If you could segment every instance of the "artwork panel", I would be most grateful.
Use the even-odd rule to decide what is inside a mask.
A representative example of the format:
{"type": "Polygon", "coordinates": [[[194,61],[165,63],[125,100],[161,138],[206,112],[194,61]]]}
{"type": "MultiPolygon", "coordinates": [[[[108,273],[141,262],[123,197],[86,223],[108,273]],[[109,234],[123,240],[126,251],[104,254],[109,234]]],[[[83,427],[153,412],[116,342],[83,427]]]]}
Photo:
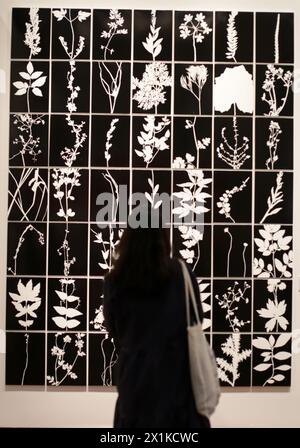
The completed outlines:
{"type": "Polygon", "coordinates": [[[152,60],[154,56],[155,60],[172,61],[172,11],[164,10],[165,11],[155,10],[134,10],[134,60],[152,60]]]}
{"type": "Polygon", "coordinates": [[[52,113],[72,112],[81,113],[89,113],[90,84],[90,62],[79,62],[75,61],[71,64],[67,62],[60,61],[56,61],[52,63],[52,72],[51,107],[52,113]],[[72,83],[67,80],[70,76],[74,77],[72,83]]]}
{"type": "Polygon", "coordinates": [[[14,276],[19,275],[46,275],[46,254],[47,228],[46,223],[24,223],[15,222],[11,223],[8,223],[8,231],[7,268],[7,273],[14,276]]]}
{"type": "Polygon", "coordinates": [[[105,387],[115,386],[116,382],[116,370],[115,365],[117,364],[118,358],[114,341],[108,334],[93,334],[89,333],[89,385],[94,386],[107,386],[105,387]]]}
{"type": "Polygon", "coordinates": [[[256,12],[256,61],[266,63],[294,63],[294,42],[293,38],[294,34],[294,13],[272,12],[256,12]],[[262,45],[259,43],[261,42],[265,43],[262,45]]]}
{"type": "Polygon", "coordinates": [[[90,54],[91,10],[89,9],[71,9],[52,9],[52,59],[89,59],[90,54]]]}
{"type": "Polygon", "coordinates": [[[92,117],[91,140],[91,166],[96,167],[107,167],[107,163],[111,167],[115,168],[116,167],[129,168],[130,160],[129,150],[130,140],[130,116],[118,115],[93,115],[92,117]]]}
{"type": "Polygon", "coordinates": [[[70,281],[66,278],[57,279],[49,278],[48,281],[48,309],[47,313],[48,319],[48,330],[53,331],[85,331],[87,323],[87,279],[73,279],[70,281]]]}
{"type": "Polygon", "coordinates": [[[202,278],[197,278],[197,283],[198,283],[201,302],[203,313],[202,329],[206,333],[206,337],[207,336],[211,329],[212,325],[212,288],[211,283],[208,279],[202,278]]]}
{"type": "Polygon", "coordinates": [[[104,280],[101,278],[94,278],[89,280],[89,318],[88,316],[89,324],[89,331],[93,331],[105,334],[107,330],[105,326],[103,310],[103,300],[104,296],[103,294],[104,280]]]}
{"type": "Polygon", "coordinates": [[[252,382],[253,386],[269,387],[290,386],[291,384],[291,357],[292,359],[291,334],[286,333],[278,334],[273,334],[267,335],[253,334],[252,344],[253,346],[253,361],[252,382]]]}
{"type": "Polygon", "coordinates": [[[270,279],[266,280],[260,279],[254,281],[254,303],[253,328],[255,332],[271,333],[272,331],[277,332],[290,332],[292,323],[292,280],[286,279],[270,279]]]}
{"type": "Polygon", "coordinates": [[[62,386],[81,386],[86,385],[86,345],[87,337],[86,333],[48,333],[47,338],[47,385],[54,388],[62,386]]]}
{"type": "Polygon", "coordinates": [[[213,17],[213,12],[203,11],[175,11],[174,33],[175,47],[175,55],[174,57],[176,61],[185,61],[202,62],[212,61],[213,17]]]}
{"type": "Polygon", "coordinates": [[[234,116],[241,115],[241,116],[254,114],[255,105],[254,102],[254,98],[255,88],[253,74],[253,65],[249,64],[238,65],[228,64],[215,64],[214,69],[214,82],[213,89],[215,114],[218,115],[224,114],[234,116]],[[239,89],[235,88],[239,84],[239,89]]]}
{"type": "Polygon", "coordinates": [[[253,142],[252,133],[253,123],[252,118],[244,117],[216,117],[214,121],[214,139],[215,143],[214,166],[217,169],[231,169],[235,170],[246,169],[252,169],[253,149],[253,142]]]}
{"type": "Polygon", "coordinates": [[[7,288],[6,307],[6,326],[7,330],[21,330],[25,331],[38,330],[45,330],[46,287],[46,279],[43,277],[36,277],[32,278],[28,277],[24,278],[20,277],[7,277],[6,290],[7,288]]]}
{"type": "Polygon", "coordinates": [[[199,168],[208,169],[212,168],[212,119],[209,117],[188,117],[173,117],[173,160],[172,165],[173,169],[199,168]]]}
{"type": "Polygon", "coordinates": [[[281,116],[288,117],[293,116],[294,103],[293,94],[293,66],[287,65],[282,66],[273,64],[263,65],[256,64],[256,115],[263,116],[270,116],[275,118],[281,116]]]}
{"type": "Polygon", "coordinates": [[[250,280],[237,280],[233,279],[229,281],[225,280],[214,280],[213,285],[213,293],[212,297],[213,305],[213,323],[212,332],[238,332],[242,333],[251,331],[251,327],[252,305],[251,301],[252,285],[250,280]]]}
{"type": "Polygon", "coordinates": [[[116,114],[120,113],[129,114],[130,110],[130,63],[119,61],[111,62],[100,61],[96,62],[93,62],[92,99],[92,112],[95,113],[116,114]]]}
{"type": "Polygon", "coordinates": [[[21,332],[15,333],[11,332],[7,332],[6,337],[6,385],[14,385],[18,386],[33,385],[45,385],[45,333],[29,333],[21,332]]]}
{"type": "Polygon", "coordinates": [[[9,167],[20,166],[31,166],[36,167],[48,165],[48,136],[49,116],[46,114],[35,114],[22,113],[18,114],[10,114],[10,121],[9,154],[9,167]]]}
{"type": "Polygon", "coordinates": [[[174,256],[183,258],[190,267],[197,277],[200,277],[204,279],[211,276],[211,226],[202,224],[198,225],[185,225],[181,226],[173,225],[173,252],[174,256]]]}
{"type": "Polygon", "coordinates": [[[132,109],[133,113],[139,113],[143,114],[147,113],[156,114],[170,114],[171,110],[171,103],[172,71],[172,64],[159,61],[154,61],[146,64],[135,62],[133,64],[133,76],[131,81],[132,95],[132,109]]]}
{"type": "Polygon", "coordinates": [[[12,24],[13,32],[11,36],[11,59],[26,59],[30,58],[35,59],[45,59],[49,58],[49,47],[51,12],[51,10],[47,8],[39,8],[33,7],[29,8],[12,8],[12,24]]]}
{"type": "Polygon", "coordinates": [[[251,249],[252,235],[252,230],[250,225],[235,225],[231,224],[229,225],[214,225],[213,249],[214,259],[214,277],[227,277],[240,278],[250,277],[252,274],[252,269],[251,265],[252,261],[251,249]]]}
{"type": "Polygon", "coordinates": [[[214,222],[243,223],[247,223],[251,224],[252,218],[252,173],[247,171],[242,171],[216,171],[214,174],[214,191],[213,195],[214,199],[214,222]]]}
{"type": "Polygon", "coordinates": [[[275,172],[257,172],[255,176],[255,223],[268,223],[275,224],[282,223],[291,224],[293,220],[293,173],[279,171],[275,172]]]}
{"type": "Polygon", "coordinates": [[[112,268],[113,256],[124,230],[121,225],[115,224],[116,223],[110,224],[105,223],[101,225],[94,224],[90,226],[90,275],[99,277],[107,274],[112,268]]]}
{"type": "Polygon", "coordinates": [[[63,166],[78,166],[82,167],[88,165],[89,153],[88,149],[90,136],[89,121],[89,115],[81,115],[71,116],[67,114],[65,115],[59,115],[51,114],[50,139],[50,157],[49,164],[56,167],[63,166]]]}
{"type": "Polygon", "coordinates": [[[80,275],[78,276],[83,276],[87,274],[87,242],[88,224],[68,224],[68,226],[62,223],[50,223],[49,228],[48,265],[48,271],[49,275],[61,275],[65,272],[67,273],[66,277],[80,275]],[[65,249],[69,249],[66,254],[65,249]]]}
{"type": "Polygon", "coordinates": [[[94,9],[93,14],[93,59],[96,60],[102,59],[107,60],[131,60],[131,39],[132,17],[132,11],[125,9],[120,10],[112,9],[94,9]]]}
{"type": "Polygon", "coordinates": [[[167,168],[171,168],[171,124],[171,116],[162,116],[156,117],[152,115],[148,115],[144,117],[133,116],[132,146],[132,163],[133,167],[144,167],[167,168]]]}
{"type": "Polygon", "coordinates": [[[212,344],[215,352],[218,369],[219,378],[221,386],[234,387],[243,386],[243,387],[251,385],[251,359],[252,355],[251,336],[238,333],[229,333],[220,335],[218,334],[213,334],[212,344]]]}
{"type": "Polygon", "coordinates": [[[18,113],[47,113],[49,106],[49,62],[33,61],[11,61],[11,76],[10,111],[18,113]]]}
{"type": "Polygon", "coordinates": [[[254,232],[254,248],[253,271],[253,276],[258,278],[271,279],[279,279],[283,277],[287,279],[292,278],[293,272],[293,230],[292,226],[276,224],[265,224],[261,225],[256,225],[254,232]]]}
{"type": "Polygon", "coordinates": [[[10,168],[9,173],[8,198],[8,221],[20,221],[27,222],[44,221],[47,219],[48,201],[48,171],[45,169],[30,167],[32,168],[10,168]]]}
{"type": "Polygon", "coordinates": [[[130,172],[128,170],[106,169],[95,169],[91,171],[91,186],[90,209],[90,222],[126,222],[127,216],[127,206],[130,192],[129,187],[130,172]],[[124,209],[126,215],[124,217],[124,209]]]}
{"type": "Polygon", "coordinates": [[[293,169],[293,119],[286,119],[278,117],[270,118],[265,117],[265,118],[260,117],[256,119],[255,126],[255,136],[256,142],[255,163],[257,169],[264,169],[273,170],[278,169],[289,170],[293,169]]]}
{"type": "Polygon", "coordinates": [[[175,170],[173,172],[173,223],[180,223],[211,223],[212,193],[212,171],[194,170],[179,171],[175,170]]]}
{"type": "Polygon", "coordinates": [[[179,115],[177,114],[183,115],[187,114],[192,115],[208,115],[212,114],[212,88],[213,66],[210,64],[195,64],[191,65],[175,63],[174,88],[174,114],[179,115]]]}
{"type": "Polygon", "coordinates": [[[49,221],[66,221],[70,222],[75,221],[79,222],[83,221],[88,222],[88,202],[89,180],[89,171],[85,169],[63,167],[61,168],[55,168],[50,170],[50,204],[49,221]]]}
{"type": "Polygon", "coordinates": [[[254,14],[250,12],[233,11],[229,12],[220,12],[218,10],[215,14],[216,29],[215,42],[215,58],[216,62],[227,62],[231,61],[236,63],[249,62],[253,61],[253,20],[254,14]]]}

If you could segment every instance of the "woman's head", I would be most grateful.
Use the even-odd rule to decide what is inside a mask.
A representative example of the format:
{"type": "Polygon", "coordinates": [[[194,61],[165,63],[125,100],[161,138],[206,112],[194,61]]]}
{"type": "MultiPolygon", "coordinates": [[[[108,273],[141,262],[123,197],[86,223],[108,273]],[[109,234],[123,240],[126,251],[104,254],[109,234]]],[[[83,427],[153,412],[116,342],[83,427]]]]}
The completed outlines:
{"type": "Polygon", "coordinates": [[[110,276],[121,290],[125,288],[143,290],[151,290],[161,283],[168,275],[170,270],[170,250],[171,252],[170,242],[169,229],[161,224],[157,227],[151,227],[151,221],[149,212],[147,212],[148,216],[148,226],[135,228],[130,225],[130,216],[127,225],[116,248],[116,252],[112,269],[110,276]]]}

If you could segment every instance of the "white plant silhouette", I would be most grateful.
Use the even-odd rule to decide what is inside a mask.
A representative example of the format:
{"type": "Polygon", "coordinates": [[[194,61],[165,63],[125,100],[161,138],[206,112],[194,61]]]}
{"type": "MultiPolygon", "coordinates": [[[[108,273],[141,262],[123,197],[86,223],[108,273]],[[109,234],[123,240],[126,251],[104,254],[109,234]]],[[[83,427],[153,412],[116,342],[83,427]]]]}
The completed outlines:
{"type": "Polygon", "coordinates": [[[292,82],[293,75],[290,70],[284,71],[283,67],[276,67],[272,64],[268,64],[265,73],[265,79],[262,88],[264,92],[261,98],[263,102],[266,102],[269,108],[269,112],[263,115],[270,116],[279,116],[284,109],[286,105],[290,91],[292,87],[293,81],[292,82]],[[279,98],[278,95],[278,90],[276,92],[276,88],[278,89],[278,86],[281,86],[285,91],[284,96],[279,98]]]}
{"type": "Polygon", "coordinates": [[[49,385],[58,387],[68,378],[75,380],[78,378],[77,374],[73,370],[78,359],[78,358],[86,356],[86,354],[83,350],[84,346],[84,341],[85,333],[78,333],[70,335],[61,333],[55,333],[55,343],[51,350],[51,355],[55,357],[54,375],[47,375],[47,380],[49,385]],[[73,342],[76,349],[76,355],[73,355],[72,361],[67,362],[68,350],[68,346],[73,342]]]}
{"type": "Polygon", "coordinates": [[[272,169],[273,171],[275,163],[278,161],[278,153],[277,155],[278,144],[280,141],[279,137],[282,132],[282,131],[278,122],[271,120],[269,127],[269,136],[268,140],[266,144],[268,148],[269,152],[269,157],[266,161],[266,165],[267,169],[272,169]]]}
{"type": "Polygon", "coordinates": [[[268,197],[267,204],[268,208],[266,212],[260,222],[261,224],[269,217],[276,214],[283,209],[281,208],[283,207],[278,206],[282,201],[283,203],[283,191],[282,193],[283,182],[282,177],[283,179],[283,171],[281,171],[277,174],[276,179],[276,187],[272,187],[271,190],[270,196],[268,197]]]}
{"type": "Polygon", "coordinates": [[[34,321],[37,317],[36,311],[40,307],[41,303],[40,290],[40,282],[33,286],[33,282],[31,279],[24,285],[20,279],[17,286],[18,294],[9,291],[9,296],[11,297],[13,306],[14,306],[17,312],[16,317],[20,326],[26,329],[26,333],[24,334],[25,340],[25,351],[26,355],[25,364],[22,375],[21,385],[24,385],[29,359],[29,342],[30,336],[27,332],[28,328],[29,328],[33,325],[34,321]]]}
{"type": "Polygon", "coordinates": [[[289,322],[286,318],[285,315],[287,308],[287,304],[285,300],[278,301],[278,292],[286,289],[286,283],[279,279],[268,279],[267,282],[268,286],[267,287],[268,292],[274,296],[272,301],[269,297],[266,303],[266,307],[256,310],[258,314],[261,318],[266,319],[265,326],[266,331],[270,332],[274,330],[278,333],[279,328],[286,332],[289,322]]]}
{"type": "Polygon", "coordinates": [[[191,225],[186,226],[179,226],[178,229],[180,233],[182,240],[182,244],[186,248],[178,251],[182,257],[187,263],[191,265],[193,272],[200,261],[200,241],[202,241],[204,232],[191,225]]]}
{"type": "Polygon", "coordinates": [[[14,114],[14,123],[17,127],[19,134],[15,139],[13,143],[20,148],[17,153],[10,158],[10,161],[19,156],[22,161],[22,165],[25,166],[25,157],[26,153],[32,157],[33,162],[36,162],[38,155],[42,153],[40,146],[40,138],[34,135],[34,130],[38,125],[45,125],[44,114],[38,114],[32,115],[30,103],[30,92],[35,96],[43,96],[41,88],[46,83],[46,77],[40,76],[43,74],[40,70],[35,72],[31,61],[32,57],[38,55],[41,50],[40,45],[41,41],[39,29],[39,24],[41,21],[39,17],[39,8],[29,8],[29,17],[30,21],[26,23],[26,30],[24,44],[30,49],[29,60],[26,69],[28,71],[19,73],[23,81],[17,81],[14,85],[17,89],[16,95],[23,95],[26,93],[27,113],[14,114]]]}
{"type": "MultiPolygon", "coordinates": [[[[63,148],[60,153],[66,167],[54,168],[52,172],[52,181],[55,192],[54,197],[58,203],[57,216],[64,221],[64,237],[61,245],[57,250],[58,255],[63,258],[63,278],[59,279],[60,289],[54,290],[58,300],[58,305],[52,306],[56,314],[52,319],[57,328],[67,331],[80,326],[83,313],[80,310],[81,298],[76,295],[76,281],[71,276],[71,269],[77,260],[71,253],[69,220],[75,217],[75,212],[71,205],[75,200],[74,192],[80,185],[81,170],[72,166],[79,155],[87,136],[83,131],[85,121],[77,123],[73,115],[77,110],[77,101],[80,91],[80,86],[76,85],[76,74],[77,68],[76,61],[85,47],[85,37],[76,35],[74,25],[76,21],[83,22],[87,20],[91,14],[81,10],[72,15],[72,9],[53,10],[53,14],[57,21],[66,21],[71,32],[71,41],[67,41],[64,36],[59,36],[59,40],[69,61],[69,68],[67,74],[66,85],[68,92],[65,120],[71,135],[75,138],[72,146],[63,148]]],[[[54,375],[47,375],[48,384],[59,387],[67,378],[76,379],[77,375],[72,371],[79,356],[86,356],[82,349],[84,345],[84,334],[76,333],[74,341],[77,352],[72,364],[68,364],[65,359],[68,344],[73,340],[69,335],[64,335],[62,347],[58,341],[62,333],[57,333],[55,337],[56,344],[51,350],[51,354],[56,357],[54,375]]]]}
{"type": "Polygon", "coordinates": [[[253,275],[259,278],[272,279],[291,278],[292,276],[291,270],[293,265],[293,253],[290,249],[290,244],[292,241],[292,236],[285,236],[286,230],[281,228],[281,225],[265,224],[262,229],[259,229],[259,233],[262,238],[253,238],[258,251],[262,254],[263,257],[267,258],[265,266],[264,258],[254,258],[253,265],[253,275]],[[281,261],[279,258],[279,254],[283,253],[281,261]]]}
{"type": "Polygon", "coordinates": [[[14,185],[14,189],[9,188],[9,198],[8,219],[10,218],[12,213],[17,209],[21,215],[20,221],[34,221],[39,220],[44,221],[47,213],[47,197],[48,187],[46,182],[40,174],[40,170],[37,168],[26,168],[24,167],[18,176],[17,172],[12,169],[9,170],[9,175],[14,185]],[[28,199],[31,193],[30,201],[27,205],[28,199]],[[26,187],[30,187],[30,190],[26,187]]]}
{"type": "Polygon", "coordinates": [[[152,115],[147,115],[144,119],[143,129],[137,138],[140,145],[141,145],[142,149],[140,150],[135,149],[135,153],[144,160],[147,168],[158,154],[162,151],[169,149],[169,145],[168,141],[170,138],[170,133],[169,126],[171,122],[169,118],[165,116],[161,118],[156,119],[156,117],[152,115]]]}
{"type": "Polygon", "coordinates": [[[124,19],[118,9],[110,9],[109,14],[109,22],[107,23],[108,27],[108,31],[103,30],[100,37],[107,40],[106,46],[101,44],[101,49],[104,53],[104,59],[107,59],[107,53],[113,56],[114,49],[109,47],[113,38],[118,35],[123,34],[127,34],[129,29],[123,28],[124,23],[124,19]]]}
{"type": "Polygon", "coordinates": [[[278,64],[279,62],[279,40],[280,22],[280,14],[277,14],[276,27],[274,37],[274,50],[275,64],[278,64]]]}
{"type": "MultiPolygon", "coordinates": [[[[224,233],[226,233],[229,237],[229,247],[227,253],[226,273],[227,277],[230,277],[230,270],[231,254],[233,246],[233,236],[231,232],[228,227],[224,227],[224,233]]],[[[243,275],[241,276],[245,277],[246,275],[247,267],[245,255],[246,251],[248,247],[248,243],[244,242],[243,243],[242,259],[243,261],[243,275]]]]}
{"type": "Polygon", "coordinates": [[[250,178],[250,176],[243,181],[239,187],[238,186],[234,186],[231,190],[227,189],[219,198],[219,201],[217,202],[217,206],[219,209],[219,214],[223,215],[230,220],[235,223],[235,220],[232,218],[231,213],[231,206],[230,201],[235,194],[244,190],[245,189],[250,178]]]}
{"type": "Polygon", "coordinates": [[[252,76],[243,65],[230,68],[227,67],[223,73],[215,79],[214,92],[214,104],[215,110],[222,113],[228,111],[233,106],[234,112],[233,119],[233,127],[234,141],[232,145],[226,136],[227,127],[223,127],[221,133],[222,137],[222,141],[217,148],[217,156],[228,165],[234,169],[240,169],[243,165],[250,157],[247,153],[249,149],[249,138],[243,135],[242,142],[239,143],[238,121],[236,116],[237,112],[237,107],[241,112],[248,113],[253,113],[253,81],[252,76]],[[235,88],[237,84],[241,87],[239,89],[235,88]]]}
{"type": "Polygon", "coordinates": [[[36,234],[38,238],[38,241],[40,245],[44,245],[45,243],[44,234],[37,229],[36,227],[31,224],[28,224],[25,228],[20,235],[16,249],[13,258],[13,267],[8,267],[8,272],[15,276],[17,275],[17,269],[18,257],[20,256],[20,252],[23,244],[25,241],[26,236],[28,232],[32,232],[36,234]]]}
{"type": "Polygon", "coordinates": [[[210,183],[212,182],[212,178],[205,178],[203,170],[187,170],[189,181],[187,182],[176,184],[183,191],[175,192],[173,194],[175,206],[172,211],[172,214],[176,215],[180,219],[190,216],[192,225],[184,225],[178,227],[182,240],[182,244],[186,247],[180,251],[181,256],[185,259],[187,263],[192,264],[192,269],[194,270],[199,262],[200,258],[200,242],[203,238],[203,229],[198,230],[195,225],[196,221],[196,216],[202,215],[208,212],[210,210],[206,206],[206,200],[212,196],[205,191],[210,183]]]}
{"type": "Polygon", "coordinates": [[[29,47],[30,51],[29,60],[33,56],[38,55],[41,51],[40,43],[41,43],[39,28],[39,24],[41,21],[39,17],[39,8],[31,7],[29,10],[29,22],[25,23],[26,28],[25,37],[24,41],[25,45],[29,47]]]}
{"type": "Polygon", "coordinates": [[[162,43],[163,39],[159,37],[160,27],[156,27],[156,10],[151,10],[151,18],[150,31],[146,41],[142,43],[144,47],[152,56],[153,62],[148,64],[147,63],[141,80],[135,77],[132,78],[132,89],[137,91],[133,94],[133,99],[138,103],[137,107],[146,110],[155,109],[155,113],[156,115],[159,104],[164,104],[166,101],[166,92],[163,88],[172,86],[172,80],[169,74],[169,70],[167,64],[159,61],[155,61],[155,59],[160,53],[162,49],[162,43]]]}
{"type": "Polygon", "coordinates": [[[288,364],[281,361],[285,361],[291,358],[291,354],[290,351],[284,350],[278,350],[285,346],[289,342],[291,338],[291,334],[280,334],[275,337],[271,335],[267,338],[262,337],[258,337],[252,341],[253,346],[264,351],[260,354],[263,358],[263,362],[253,367],[256,372],[263,372],[271,370],[270,374],[268,374],[268,378],[263,382],[262,386],[272,385],[282,381],[286,378],[284,372],[289,371],[291,368],[290,361],[288,364]]]}
{"type": "Polygon", "coordinates": [[[254,258],[253,265],[253,275],[259,278],[267,279],[267,291],[273,295],[273,301],[269,297],[265,307],[257,311],[260,317],[267,319],[265,327],[268,332],[273,331],[276,325],[276,332],[280,328],[286,331],[288,322],[284,315],[286,311],[286,300],[278,301],[278,290],[286,290],[286,283],[282,280],[292,278],[293,257],[293,253],[290,249],[290,244],[292,240],[292,236],[285,236],[285,230],[279,225],[265,225],[259,231],[260,236],[264,239],[259,238],[255,238],[254,241],[259,251],[266,260],[262,258],[254,258]],[[283,251],[282,262],[278,254],[283,251]]]}
{"type": "Polygon", "coordinates": [[[235,332],[239,332],[241,328],[250,323],[252,321],[248,320],[249,321],[240,320],[236,314],[239,310],[239,306],[241,302],[248,304],[249,302],[249,297],[246,297],[246,292],[250,287],[249,282],[244,281],[243,287],[239,286],[239,282],[235,281],[233,285],[228,287],[226,292],[221,295],[223,296],[215,295],[215,298],[220,306],[225,312],[225,317],[229,324],[232,331],[235,332]]]}
{"type": "MultiPolygon", "coordinates": [[[[185,129],[191,129],[193,134],[193,139],[196,152],[196,166],[194,166],[198,169],[199,168],[200,160],[200,150],[204,150],[208,149],[211,143],[211,139],[208,137],[198,138],[196,131],[197,121],[197,116],[196,116],[192,119],[194,120],[186,119],[185,122],[185,129]]],[[[185,157],[189,158],[189,154],[187,152],[185,157]]],[[[174,162],[175,164],[175,159],[174,162]]]]}
{"type": "Polygon", "coordinates": [[[67,99],[66,108],[68,112],[65,117],[66,122],[74,139],[75,139],[74,143],[70,148],[66,147],[59,153],[67,166],[71,167],[79,155],[87,136],[83,129],[85,125],[85,122],[76,123],[75,118],[72,117],[72,114],[77,111],[76,101],[79,95],[80,87],[75,85],[75,78],[77,69],[76,64],[76,60],[82,52],[85,46],[85,39],[83,36],[79,36],[77,46],[75,44],[75,39],[74,22],[78,21],[81,22],[85,21],[91,14],[80,10],[75,17],[72,17],[71,8],[70,10],[62,9],[58,10],[54,10],[53,13],[54,17],[59,21],[65,20],[69,25],[71,32],[71,42],[68,43],[62,35],[58,38],[69,60],[69,69],[67,73],[67,90],[69,91],[69,95],[67,99]]]}
{"type": "Polygon", "coordinates": [[[186,68],[187,75],[181,75],[180,80],[181,87],[189,91],[197,101],[198,109],[198,114],[201,115],[202,113],[201,102],[202,90],[207,80],[208,76],[208,71],[206,65],[192,65],[186,68]]]}
{"type": "Polygon", "coordinates": [[[232,59],[235,62],[237,62],[236,57],[236,52],[238,48],[238,34],[236,28],[235,19],[239,12],[233,11],[229,14],[227,25],[227,47],[226,58],[230,60],[232,59]]]}
{"type": "Polygon", "coordinates": [[[221,344],[221,349],[224,355],[231,359],[231,363],[225,359],[227,358],[217,357],[216,360],[218,367],[218,371],[219,379],[225,383],[229,384],[230,386],[234,387],[236,382],[240,376],[239,369],[239,364],[246,360],[252,353],[251,349],[245,349],[241,350],[241,338],[240,333],[236,332],[227,337],[226,342],[221,344]]]}
{"type": "MultiPolygon", "coordinates": [[[[100,82],[108,98],[109,102],[110,113],[114,113],[115,108],[122,82],[122,62],[118,61],[109,63],[102,61],[103,62],[98,62],[100,82]]],[[[107,40],[106,46],[101,44],[101,50],[103,50],[103,56],[106,62],[108,52],[111,56],[114,52],[114,48],[109,48],[113,38],[117,35],[123,34],[124,35],[128,33],[127,29],[123,27],[124,23],[124,19],[121,14],[117,9],[111,9],[109,13],[108,31],[103,30],[100,37],[107,40]]]]}
{"type": "MultiPolygon", "coordinates": [[[[39,113],[34,117],[31,113],[31,96],[42,97],[43,93],[41,89],[46,84],[47,76],[43,76],[43,71],[35,71],[31,60],[26,64],[26,71],[18,72],[22,81],[17,81],[13,82],[13,86],[17,89],[14,95],[19,96],[26,95],[27,112],[23,114],[14,114],[14,123],[17,127],[20,133],[13,143],[19,147],[19,151],[10,158],[10,161],[17,157],[21,158],[23,167],[19,176],[12,170],[8,171],[14,186],[13,192],[9,188],[9,202],[8,217],[16,208],[21,214],[21,220],[29,221],[30,220],[34,221],[38,219],[44,220],[46,215],[46,205],[48,188],[38,169],[32,168],[26,168],[25,157],[26,154],[30,155],[35,163],[41,151],[39,147],[40,139],[33,134],[33,128],[39,125],[45,124],[44,115],[39,113]],[[27,205],[28,197],[28,190],[27,186],[29,186],[31,191],[31,202],[27,205]]],[[[31,38],[28,31],[27,39],[28,45],[31,41],[31,55],[38,51],[37,42],[36,25],[37,27],[39,22],[37,17],[34,27],[35,31],[31,38]]],[[[35,12],[31,17],[36,16],[35,12]]]]}
{"type": "Polygon", "coordinates": [[[98,263],[101,269],[110,271],[112,269],[113,257],[118,243],[122,234],[122,229],[116,229],[115,225],[117,221],[117,216],[120,198],[119,197],[119,189],[117,181],[114,178],[110,169],[109,162],[111,158],[112,141],[115,130],[116,130],[119,119],[111,119],[110,126],[106,134],[105,152],[104,152],[106,163],[106,170],[102,174],[104,178],[109,185],[112,199],[112,207],[110,217],[110,221],[107,227],[109,233],[108,240],[105,239],[103,232],[97,232],[92,229],[92,232],[95,236],[94,243],[99,244],[101,248],[101,261],[98,263]]]}
{"type": "Polygon", "coordinates": [[[197,59],[197,55],[196,44],[202,43],[206,35],[208,35],[212,32],[212,28],[209,27],[205,19],[205,15],[202,13],[198,13],[194,15],[190,14],[185,14],[183,22],[179,25],[180,34],[180,38],[185,39],[192,38],[194,63],[197,59]]]}

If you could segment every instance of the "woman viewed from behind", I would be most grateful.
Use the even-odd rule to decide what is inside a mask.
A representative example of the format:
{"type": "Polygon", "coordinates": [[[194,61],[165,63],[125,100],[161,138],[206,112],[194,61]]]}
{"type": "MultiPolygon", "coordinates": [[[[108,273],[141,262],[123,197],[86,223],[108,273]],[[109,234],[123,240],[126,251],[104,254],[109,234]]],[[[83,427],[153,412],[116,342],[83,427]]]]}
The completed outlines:
{"type": "MultiPolygon", "coordinates": [[[[128,226],[124,231],[120,241],[112,271],[105,277],[104,290],[104,306],[105,326],[114,340],[118,355],[118,361],[116,367],[116,382],[118,394],[114,418],[114,427],[121,428],[148,427],[167,428],[197,428],[210,426],[209,420],[196,411],[190,378],[184,285],[180,263],[177,259],[170,257],[170,247],[169,230],[165,228],[132,228],[128,226]]],[[[197,281],[193,273],[189,270],[199,307],[200,319],[203,317],[197,281]]]]}

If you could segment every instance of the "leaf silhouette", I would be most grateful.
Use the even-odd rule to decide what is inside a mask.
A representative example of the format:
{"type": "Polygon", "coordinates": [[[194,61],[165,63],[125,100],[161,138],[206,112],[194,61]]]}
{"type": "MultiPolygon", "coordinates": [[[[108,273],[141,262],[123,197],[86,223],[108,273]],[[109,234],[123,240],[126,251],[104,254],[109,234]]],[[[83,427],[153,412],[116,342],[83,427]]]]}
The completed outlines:
{"type": "Polygon", "coordinates": [[[281,360],[285,360],[291,358],[291,353],[282,351],[277,353],[274,356],[275,359],[281,360]]]}
{"type": "Polygon", "coordinates": [[[278,348],[283,346],[291,339],[291,335],[289,334],[280,334],[275,344],[275,348],[278,348]]]}
{"type": "Polygon", "coordinates": [[[270,368],[272,364],[270,363],[264,363],[260,364],[254,367],[254,370],[259,371],[261,372],[266,370],[270,368]]]}

